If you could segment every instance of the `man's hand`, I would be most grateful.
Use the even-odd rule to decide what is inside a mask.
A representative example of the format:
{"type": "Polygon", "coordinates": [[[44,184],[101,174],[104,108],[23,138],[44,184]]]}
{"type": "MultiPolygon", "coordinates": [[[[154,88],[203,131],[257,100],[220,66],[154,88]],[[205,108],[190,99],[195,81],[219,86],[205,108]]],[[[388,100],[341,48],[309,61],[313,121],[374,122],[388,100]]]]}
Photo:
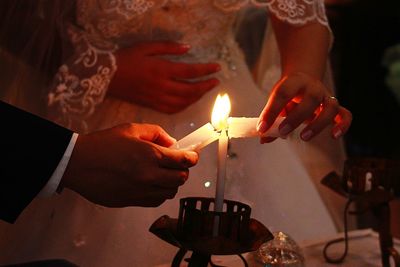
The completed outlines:
{"type": "Polygon", "coordinates": [[[198,155],[194,152],[185,152],[166,148],[174,143],[174,139],[158,126],[141,124],[127,124],[106,130],[79,136],[68,166],[60,185],[75,191],[94,203],[110,207],[141,206],[157,206],[161,204],[167,199],[172,199],[177,192],[179,186],[183,185],[188,178],[189,168],[197,163],[198,155]]]}

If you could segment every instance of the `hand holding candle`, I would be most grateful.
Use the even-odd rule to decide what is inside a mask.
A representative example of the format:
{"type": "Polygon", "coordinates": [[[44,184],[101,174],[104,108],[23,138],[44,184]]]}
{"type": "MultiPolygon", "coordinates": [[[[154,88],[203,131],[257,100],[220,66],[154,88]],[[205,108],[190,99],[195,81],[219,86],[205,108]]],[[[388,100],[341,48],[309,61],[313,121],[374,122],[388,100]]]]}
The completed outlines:
{"type": "MultiPolygon", "coordinates": [[[[257,130],[257,125],[259,118],[237,117],[229,117],[224,123],[226,126],[227,133],[229,138],[237,138],[260,137],[285,137],[279,134],[279,125],[284,119],[284,117],[278,117],[273,125],[262,136],[257,130]]],[[[218,123],[213,123],[208,123],[204,125],[180,140],[171,147],[172,148],[183,150],[191,150],[196,151],[200,150],[211,143],[219,139],[221,132],[217,130],[222,128],[218,123]]],[[[214,106],[213,114],[217,114],[214,111],[217,103],[214,106]]]]}
{"type": "Polygon", "coordinates": [[[181,139],[170,147],[171,148],[183,150],[190,150],[195,151],[199,150],[203,148],[209,144],[219,139],[220,134],[212,125],[211,123],[207,123],[195,131],[181,139]]]}
{"type": "Polygon", "coordinates": [[[280,131],[282,135],[288,135],[304,123],[307,125],[300,131],[300,136],[302,140],[306,141],[310,140],[327,128],[331,130],[332,137],[336,139],[340,138],[349,128],[352,120],[352,116],[350,111],[340,105],[339,101],[332,95],[332,91],[324,85],[324,83],[318,78],[322,73],[316,75],[308,72],[302,72],[300,64],[298,71],[293,65],[287,75],[283,75],[273,88],[270,94],[266,105],[260,115],[259,132],[264,133],[280,114],[286,113],[286,118],[280,126],[280,131]]]}

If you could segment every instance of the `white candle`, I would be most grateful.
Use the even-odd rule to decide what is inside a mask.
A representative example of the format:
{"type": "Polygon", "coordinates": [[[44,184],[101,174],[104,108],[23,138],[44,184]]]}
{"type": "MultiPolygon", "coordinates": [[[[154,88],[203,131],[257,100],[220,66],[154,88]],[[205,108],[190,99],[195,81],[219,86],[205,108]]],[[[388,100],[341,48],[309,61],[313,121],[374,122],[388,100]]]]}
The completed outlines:
{"type": "MultiPolygon", "coordinates": [[[[218,160],[217,179],[216,184],[215,201],[215,205],[214,210],[218,212],[223,212],[224,194],[225,185],[226,169],[226,164],[228,145],[228,140],[227,130],[222,130],[218,143],[218,160]]],[[[214,222],[213,235],[216,236],[218,235],[219,221],[219,217],[216,217],[216,219],[214,222]]]]}
{"type": "Polygon", "coordinates": [[[183,138],[170,147],[173,148],[183,150],[188,150],[197,151],[201,149],[211,143],[219,139],[220,134],[219,132],[215,130],[211,123],[207,123],[193,132],[183,138]]]}
{"type": "MultiPolygon", "coordinates": [[[[211,122],[214,128],[220,132],[218,147],[218,162],[217,177],[214,208],[214,211],[219,212],[223,212],[224,193],[226,170],[226,162],[228,146],[228,119],[231,107],[229,98],[227,94],[222,96],[218,95],[213,109],[211,118],[211,122]]],[[[217,216],[214,221],[213,230],[213,236],[217,236],[220,222],[220,218],[217,216]]]]}
{"type": "Polygon", "coordinates": [[[281,137],[279,130],[279,126],[285,118],[283,117],[278,117],[273,124],[265,133],[261,135],[257,130],[257,125],[259,118],[234,117],[233,117],[228,118],[228,134],[229,138],[234,138],[257,137],[281,137]]]}
{"type": "MultiPolygon", "coordinates": [[[[282,117],[278,117],[275,121],[273,125],[262,135],[257,131],[258,118],[234,117],[229,117],[227,121],[228,133],[229,138],[238,138],[261,137],[280,137],[285,138],[279,134],[279,126],[281,122],[286,118],[282,117]]],[[[170,147],[175,149],[186,150],[198,151],[218,139],[221,133],[215,129],[211,123],[207,123],[193,132],[183,138],[170,147]]]]}

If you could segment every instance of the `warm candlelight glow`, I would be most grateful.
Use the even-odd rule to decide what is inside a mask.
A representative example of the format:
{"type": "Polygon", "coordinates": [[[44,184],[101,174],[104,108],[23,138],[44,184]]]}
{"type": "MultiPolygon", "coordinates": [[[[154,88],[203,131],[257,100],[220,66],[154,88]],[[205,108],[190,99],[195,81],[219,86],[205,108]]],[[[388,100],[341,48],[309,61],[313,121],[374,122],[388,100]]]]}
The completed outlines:
{"type": "Polygon", "coordinates": [[[222,95],[224,96],[219,95],[217,96],[213,109],[211,118],[211,122],[213,126],[216,130],[220,130],[225,129],[227,128],[228,124],[227,120],[229,116],[231,108],[231,105],[229,97],[227,94],[222,95]]]}
{"type": "MultiPolygon", "coordinates": [[[[222,132],[228,137],[225,138],[237,138],[260,137],[261,135],[257,130],[258,117],[229,117],[231,106],[229,95],[225,94],[223,96],[219,95],[217,97],[212,112],[211,119],[211,123],[209,122],[183,138],[171,146],[171,148],[183,150],[189,150],[198,151],[217,140],[221,140],[222,132]]],[[[281,136],[279,130],[279,126],[286,117],[279,116],[268,130],[261,136],[265,137],[278,137],[285,138],[285,136],[281,136]]]]}

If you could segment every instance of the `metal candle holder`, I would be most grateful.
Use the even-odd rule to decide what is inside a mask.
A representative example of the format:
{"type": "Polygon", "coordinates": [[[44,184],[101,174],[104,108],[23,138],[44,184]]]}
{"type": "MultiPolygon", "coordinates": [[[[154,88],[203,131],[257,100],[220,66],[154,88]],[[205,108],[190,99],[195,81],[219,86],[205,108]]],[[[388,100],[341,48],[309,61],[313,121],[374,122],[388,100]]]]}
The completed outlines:
{"type": "MultiPolygon", "coordinates": [[[[389,202],[395,198],[400,197],[400,161],[384,159],[368,158],[353,158],[346,161],[344,165],[343,178],[334,172],[327,175],[322,181],[323,184],[344,197],[349,199],[348,205],[352,202],[356,203],[359,210],[355,212],[351,212],[351,214],[358,214],[370,211],[377,217],[379,223],[378,228],[381,253],[382,267],[390,267],[390,257],[393,258],[396,267],[400,267],[400,257],[398,252],[394,249],[392,236],[390,230],[390,211],[389,202]]],[[[347,243],[344,255],[339,259],[331,260],[324,254],[327,260],[333,263],[339,263],[343,261],[347,252],[347,243]]],[[[338,241],[343,241],[343,239],[331,241],[325,248],[324,253],[329,245],[338,241]]]]}
{"type": "Polygon", "coordinates": [[[224,208],[223,212],[217,212],[213,211],[215,198],[189,197],[180,200],[179,219],[173,219],[165,215],[154,222],[150,229],[151,232],[163,240],[179,248],[179,250],[173,260],[171,266],[174,267],[179,267],[181,263],[188,251],[192,251],[191,257],[187,260],[190,267],[207,267],[209,263],[213,266],[217,266],[211,260],[211,255],[237,255],[242,259],[244,266],[248,266],[247,261],[239,254],[257,250],[261,244],[273,239],[271,232],[262,224],[254,219],[250,218],[251,210],[250,206],[236,201],[224,200],[224,208]],[[213,233],[214,224],[218,220],[218,234],[213,233]]]}

